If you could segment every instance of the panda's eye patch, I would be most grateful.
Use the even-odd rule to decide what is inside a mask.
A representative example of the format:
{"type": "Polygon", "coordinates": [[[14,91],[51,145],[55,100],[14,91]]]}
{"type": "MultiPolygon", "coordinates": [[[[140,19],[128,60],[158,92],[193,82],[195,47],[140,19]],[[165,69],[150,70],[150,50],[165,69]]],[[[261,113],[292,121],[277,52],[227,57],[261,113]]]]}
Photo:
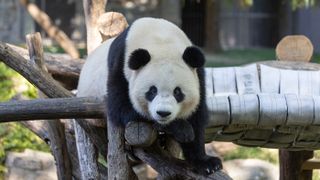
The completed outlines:
{"type": "Polygon", "coordinates": [[[185,96],[182,92],[180,87],[176,87],[174,90],[173,94],[178,103],[183,101],[185,96]]]}
{"type": "Polygon", "coordinates": [[[145,96],[147,100],[151,102],[155,97],[157,94],[157,88],[155,86],[151,86],[148,91],[149,92],[146,92],[145,96]]]}

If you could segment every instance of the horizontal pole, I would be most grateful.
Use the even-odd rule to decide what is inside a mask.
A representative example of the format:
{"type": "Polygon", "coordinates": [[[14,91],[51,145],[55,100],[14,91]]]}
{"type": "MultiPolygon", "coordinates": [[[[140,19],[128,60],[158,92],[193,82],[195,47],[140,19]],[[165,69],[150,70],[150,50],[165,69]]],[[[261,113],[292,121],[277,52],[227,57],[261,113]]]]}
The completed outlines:
{"type": "Polygon", "coordinates": [[[103,97],[73,97],[71,98],[42,99],[30,100],[16,101],[12,101],[0,103],[0,123],[2,122],[25,121],[30,120],[53,119],[83,118],[104,118],[105,105],[103,97]]]}

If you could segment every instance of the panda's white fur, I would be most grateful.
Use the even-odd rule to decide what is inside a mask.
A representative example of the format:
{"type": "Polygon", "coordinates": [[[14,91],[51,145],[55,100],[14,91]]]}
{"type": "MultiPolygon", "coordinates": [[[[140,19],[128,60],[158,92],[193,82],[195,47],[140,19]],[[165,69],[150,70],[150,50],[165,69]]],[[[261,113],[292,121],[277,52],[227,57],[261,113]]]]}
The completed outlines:
{"type": "Polygon", "coordinates": [[[77,91],[77,96],[79,97],[94,96],[101,96],[106,94],[107,92],[107,85],[106,83],[108,74],[107,61],[108,53],[109,53],[108,49],[109,49],[111,44],[115,38],[112,38],[98,46],[87,58],[85,63],[82,68],[79,79],[77,91]]]}

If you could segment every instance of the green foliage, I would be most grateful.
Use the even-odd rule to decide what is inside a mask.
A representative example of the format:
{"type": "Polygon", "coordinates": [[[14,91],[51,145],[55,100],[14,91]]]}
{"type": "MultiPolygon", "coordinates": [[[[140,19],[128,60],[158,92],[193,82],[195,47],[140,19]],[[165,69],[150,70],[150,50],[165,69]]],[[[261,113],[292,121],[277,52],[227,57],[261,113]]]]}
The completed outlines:
{"type": "Polygon", "coordinates": [[[306,7],[306,8],[314,6],[316,4],[316,0],[291,0],[291,4],[294,11],[295,10],[298,8],[301,8],[306,7]]]}
{"type": "Polygon", "coordinates": [[[2,63],[0,63],[0,101],[5,101],[10,99],[14,94],[13,85],[14,85],[12,81],[11,82],[10,77],[12,77],[17,74],[17,73],[10,69],[2,63]]]}
{"type": "MultiPolygon", "coordinates": [[[[44,151],[49,151],[49,147],[39,138],[26,128],[24,128],[21,124],[17,123],[4,123],[0,124],[0,145],[1,143],[0,150],[0,164],[4,164],[5,162],[5,158],[6,152],[11,151],[22,151],[27,148],[32,149],[44,151]]],[[[0,166],[0,174],[3,173],[4,168],[0,166]]]]}
{"type": "Polygon", "coordinates": [[[255,158],[265,160],[267,161],[275,164],[278,163],[278,158],[276,154],[262,148],[257,148],[251,147],[249,148],[241,146],[229,153],[224,156],[224,160],[240,159],[255,158]]]}
{"type": "MultiPolygon", "coordinates": [[[[1,123],[0,126],[0,179],[3,179],[3,175],[5,170],[4,166],[6,153],[9,151],[21,151],[27,148],[45,151],[49,151],[49,147],[39,138],[35,135],[29,130],[18,123],[1,123]]],[[[0,63],[0,101],[8,101],[18,92],[30,98],[37,98],[37,90],[29,83],[22,77],[17,73],[6,66],[2,63],[0,63]]]]}
{"type": "Polygon", "coordinates": [[[222,53],[210,54],[206,55],[206,58],[207,62],[206,66],[210,67],[233,66],[241,65],[255,62],[259,61],[274,60],[275,58],[275,50],[273,49],[237,49],[233,50],[229,50],[220,52],[222,53]]]}

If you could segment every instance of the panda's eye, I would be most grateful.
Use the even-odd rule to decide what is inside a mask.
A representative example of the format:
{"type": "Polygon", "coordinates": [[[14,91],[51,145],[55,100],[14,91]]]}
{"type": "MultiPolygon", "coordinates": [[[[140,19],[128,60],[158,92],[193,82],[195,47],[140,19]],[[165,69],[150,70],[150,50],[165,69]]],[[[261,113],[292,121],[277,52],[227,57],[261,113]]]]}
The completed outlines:
{"type": "Polygon", "coordinates": [[[148,91],[148,92],[145,93],[145,96],[147,100],[151,102],[155,97],[157,94],[157,88],[155,86],[151,86],[148,91]]]}
{"type": "Polygon", "coordinates": [[[182,92],[180,87],[176,87],[174,90],[173,94],[178,103],[183,101],[184,100],[184,96],[185,96],[182,92]]]}

